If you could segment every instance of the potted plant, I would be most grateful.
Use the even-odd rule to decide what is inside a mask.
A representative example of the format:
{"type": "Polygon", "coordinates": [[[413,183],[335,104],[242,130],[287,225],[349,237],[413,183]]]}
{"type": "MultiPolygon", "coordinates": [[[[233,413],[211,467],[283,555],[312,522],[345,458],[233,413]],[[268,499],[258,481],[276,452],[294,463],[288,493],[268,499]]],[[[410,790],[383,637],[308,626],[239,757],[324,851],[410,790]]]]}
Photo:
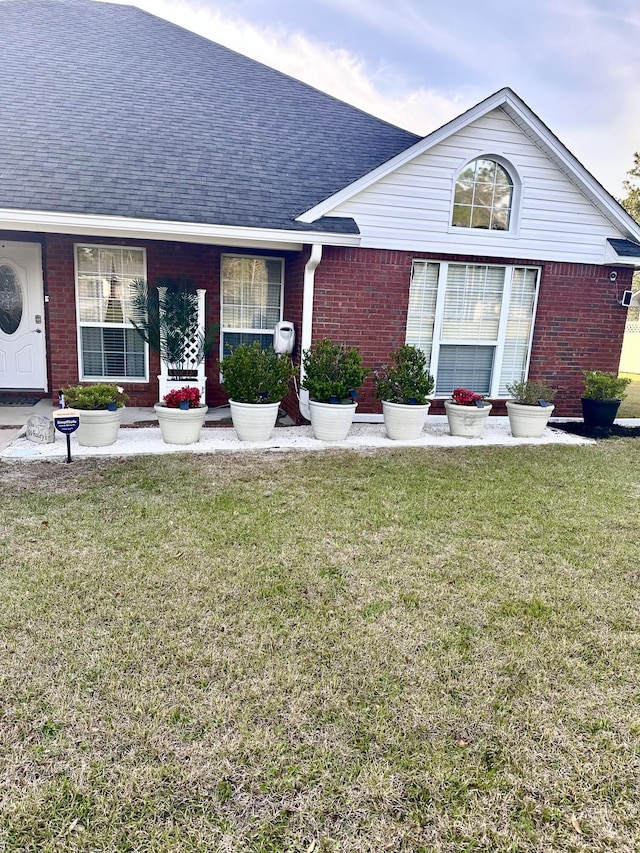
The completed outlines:
{"type": "Polygon", "coordinates": [[[584,393],[581,399],[584,424],[591,427],[611,427],[616,417],[620,404],[626,395],[626,389],[632,379],[618,377],[618,373],[595,370],[587,370],[582,372],[584,377],[584,393]]]}
{"type": "Polygon", "coordinates": [[[179,389],[172,390],[163,398],[163,402],[154,405],[154,410],[157,415],[163,441],[169,444],[192,444],[199,440],[202,427],[204,423],[208,407],[200,402],[201,398],[199,388],[192,386],[185,386],[179,389]]]}
{"type": "Polygon", "coordinates": [[[123,409],[128,398],[122,387],[108,383],[96,383],[88,385],[67,386],[61,393],[67,406],[79,411],[80,424],[75,436],[81,446],[108,446],[117,440],[123,409]]]}
{"type": "Polygon", "coordinates": [[[318,439],[328,441],[344,440],[348,434],[355,414],[357,394],[369,371],[363,367],[359,348],[349,348],[343,343],[337,343],[327,338],[318,342],[303,354],[304,379],[302,385],[309,393],[311,423],[314,435],[318,439]]]}
{"type": "Polygon", "coordinates": [[[422,350],[412,345],[406,344],[391,354],[392,363],[374,374],[375,396],[382,401],[384,421],[388,437],[395,440],[411,440],[417,438],[422,431],[430,405],[426,398],[434,389],[434,379],[427,370],[426,357],[422,350]]]}
{"type": "Polygon", "coordinates": [[[543,434],[555,406],[551,402],[557,393],[542,381],[522,380],[507,386],[507,391],[514,399],[506,402],[511,432],[514,437],[529,438],[540,438],[543,434]]]}
{"type": "Polygon", "coordinates": [[[457,388],[452,393],[451,399],[444,401],[449,426],[450,434],[454,436],[469,438],[480,438],[492,405],[486,400],[483,395],[467,389],[457,388]]]}
{"type": "Polygon", "coordinates": [[[161,397],[167,396],[162,391],[169,391],[172,385],[176,387],[188,384],[198,387],[202,398],[204,397],[206,378],[200,368],[216,337],[219,327],[215,325],[204,332],[204,291],[197,291],[193,279],[186,277],[159,277],[150,288],[144,279],[137,279],[133,282],[130,321],[137,332],[158,355],[164,366],[159,379],[161,397]],[[202,293],[202,306],[198,295],[202,293]]]}
{"type": "Polygon", "coordinates": [[[232,349],[219,364],[222,376],[222,386],[229,399],[233,424],[240,440],[247,441],[268,441],[274,429],[282,399],[289,392],[289,384],[295,373],[290,359],[275,353],[273,346],[263,349],[257,340],[249,345],[240,345],[232,349]]]}

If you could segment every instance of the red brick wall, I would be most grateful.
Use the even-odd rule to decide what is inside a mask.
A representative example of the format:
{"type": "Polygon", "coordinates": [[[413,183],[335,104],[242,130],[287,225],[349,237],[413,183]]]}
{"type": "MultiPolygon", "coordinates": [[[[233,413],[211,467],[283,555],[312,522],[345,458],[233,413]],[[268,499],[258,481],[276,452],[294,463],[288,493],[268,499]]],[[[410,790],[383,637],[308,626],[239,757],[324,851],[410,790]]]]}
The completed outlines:
{"type": "MultiPolygon", "coordinates": [[[[125,245],[135,245],[146,249],[148,279],[152,282],[159,276],[187,276],[194,279],[196,287],[206,289],[206,314],[208,323],[220,323],[220,247],[157,241],[142,241],[61,235],[47,235],[45,243],[45,268],[49,300],[49,315],[48,319],[50,375],[52,394],[57,402],[58,388],[78,381],[77,337],[75,307],[74,243],[125,245]]],[[[161,370],[157,353],[149,352],[149,384],[123,383],[132,406],[151,406],[158,400],[157,376],[161,370]]],[[[226,400],[219,386],[216,365],[218,349],[215,344],[207,359],[207,399],[211,406],[222,403],[226,400]]]]}
{"type": "MultiPolygon", "coordinates": [[[[323,258],[315,272],[313,340],[329,336],[360,347],[365,365],[374,371],[387,361],[390,352],[404,342],[411,264],[414,257],[484,263],[525,263],[542,267],[542,272],[529,377],[542,379],[558,389],[557,414],[580,416],[581,373],[583,369],[617,370],[627,311],[618,304],[623,291],[631,286],[632,271],[623,268],[447,255],[420,254],[396,251],[324,247],[323,258]],[[613,283],[608,276],[614,268],[619,275],[613,283]]],[[[77,336],[75,312],[74,247],[75,242],[144,246],[147,251],[148,275],[150,281],[161,275],[185,275],[193,277],[197,286],[206,288],[207,321],[218,324],[220,317],[220,256],[226,249],[195,244],[0,232],[0,240],[38,240],[44,244],[45,289],[51,299],[46,307],[50,385],[55,403],[58,388],[78,381],[77,336]]],[[[304,267],[310,253],[307,247],[303,252],[286,255],[284,317],[294,322],[298,339],[293,359],[299,363],[304,267]]],[[[126,384],[132,405],[152,405],[157,399],[158,358],[151,352],[149,385],[126,384]]],[[[226,399],[218,383],[216,344],[207,359],[207,394],[210,405],[221,405],[226,399]]],[[[380,412],[370,376],[360,396],[360,412],[380,412]]],[[[285,401],[285,408],[294,418],[298,416],[295,393],[285,401]]]]}
{"type": "MultiPolygon", "coordinates": [[[[481,263],[529,264],[542,267],[536,323],[529,376],[533,379],[544,379],[559,390],[556,413],[567,416],[580,416],[581,370],[586,369],[618,370],[626,312],[619,304],[623,290],[630,288],[632,272],[626,269],[591,265],[550,263],[517,260],[362,249],[327,248],[316,271],[313,338],[333,337],[350,345],[360,347],[365,365],[374,370],[388,361],[389,353],[404,342],[411,264],[413,258],[422,258],[481,263]],[[608,277],[613,268],[618,272],[617,282],[611,282],[608,277]]],[[[360,394],[359,412],[380,412],[380,404],[375,400],[371,375],[360,394]]],[[[496,415],[505,412],[503,404],[494,407],[496,415]]],[[[434,403],[433,411],[443,411],[441,404],[434,403]]]]}
{"type": "MultiPolygon", "coordinates": [[[[206,290],[206,315],[208,324],[220,324],[220,277],[221,255],[226,252],[233,253],[268,255],[282,257],[282,253],[232,249],[195,244],[158,241],[142,241],[63,235],[46,235],[45,240],[45,278],[50,300],[48,307],[49,355],[52,396],[57,403],[58,388],[78,381],[77,337],[75,307],[74,244],[79,243],[123,245],[133,245],[147,249],[147,278],[152,282],[160,276],[187,276],[193,278],[196,286],[206,290]]],[[[300,253],[291,253],[285,257],[285,282],[284,317],[294,322],[299,337],[301,323],[304,268],[308,255],[307,251],[300,253]]],[[[149,406],[158,401],[157,376],[161,368],[157,353],[149,352],[149,384],[125,383],[124,387],[130,398],[130,405],[149,406]]],[[[227,398],[220,386],[218,369],[219,345],[216,341],[206,360],[207,400],[210,406],[225,405],[227,398]]],[[[297,402],[293,394],[287,405],[293,414],[297,414],[297,402]]]]}
{"type": "Polygon", "coordinates": [[[559,390],[556,400],[557,413],[569,416],[581,416],[582,371],[586,369],[618,371],[627,310],[619,304],[623,291],[631,288],[632,271],[628,269],[575,264],[550,263],[544,265],[539,296],[530,367],[530,377],[542,379],[559,390]],[[613,270],[617,271],[617,280],[613,283],[608,276],[613,270]]]}

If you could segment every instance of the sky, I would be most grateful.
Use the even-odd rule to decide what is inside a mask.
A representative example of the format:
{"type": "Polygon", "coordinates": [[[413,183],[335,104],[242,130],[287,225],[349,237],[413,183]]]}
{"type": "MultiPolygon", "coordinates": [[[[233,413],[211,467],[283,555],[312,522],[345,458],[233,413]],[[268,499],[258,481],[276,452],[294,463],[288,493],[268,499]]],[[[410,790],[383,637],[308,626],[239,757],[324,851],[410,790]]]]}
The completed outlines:
{"type": "Polygon", "coordinates": [[[424,136],[506,85],[515,91],[606,189],[618,199],[625,195],[623,184],[640,144],[640,0],[393,0],[114,0],[144,9],[291,75],[379,117],[424,136]]]}

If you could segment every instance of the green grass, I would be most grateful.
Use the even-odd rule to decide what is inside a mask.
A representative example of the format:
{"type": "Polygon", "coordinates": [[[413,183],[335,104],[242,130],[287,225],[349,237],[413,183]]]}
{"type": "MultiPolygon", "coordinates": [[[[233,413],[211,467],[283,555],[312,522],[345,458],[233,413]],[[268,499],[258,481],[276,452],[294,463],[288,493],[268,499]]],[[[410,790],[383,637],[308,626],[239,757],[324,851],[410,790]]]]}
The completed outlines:
{"type": "Polygon", "coordinates": [[[581,447],[490,448],[317,455],[175,456],[134,460],[0,466],[3,511],[0,523],[0,851],[107,851],[310,853],[524,851],[634,851],[640,848],[640,681],[639,550],[635,506],[640,494],[640,446],[628,439],[581,447]]]}
{"type": "Polygon", "coordinates": [[[640,376],[637,374],[621,373],[620,375],[630,378],[634,381],[626,388],[627,394],[621,405],[618,413],[618,417],[627,418],[640,418],[640,376]]]}

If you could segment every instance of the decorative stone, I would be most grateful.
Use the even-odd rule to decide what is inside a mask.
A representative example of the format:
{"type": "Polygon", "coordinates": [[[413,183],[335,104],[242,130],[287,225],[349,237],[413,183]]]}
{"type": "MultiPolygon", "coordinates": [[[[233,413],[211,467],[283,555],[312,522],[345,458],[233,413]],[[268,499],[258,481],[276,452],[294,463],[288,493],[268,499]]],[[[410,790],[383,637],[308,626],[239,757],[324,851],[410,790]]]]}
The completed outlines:
{"type": "Polygon", "coordinates": [[[40,444],[49,444],[55,442],[55,432],[53,420],[45,416],[37,415],[32,415],[27,419],[26,430],[26,436],[27,440],[40,444]]]}

